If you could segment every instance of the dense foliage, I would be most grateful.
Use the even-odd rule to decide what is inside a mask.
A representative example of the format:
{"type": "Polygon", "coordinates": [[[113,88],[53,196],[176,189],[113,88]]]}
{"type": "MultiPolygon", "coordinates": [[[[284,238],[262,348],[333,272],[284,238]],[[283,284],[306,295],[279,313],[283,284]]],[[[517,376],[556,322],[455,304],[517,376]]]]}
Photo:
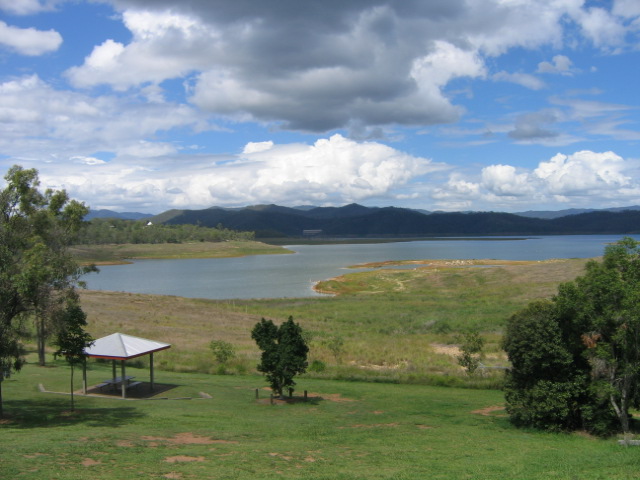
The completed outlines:
{"type": "Polygon", "coordinates": [[[264,373],[270,383],[272,389],[278,396],[282,396],[284,389],[295,386],[293,379],[295,375],[305,372],[307,367],[307,355],[309,350],[303,336],[301,327],[293,321],[291,316],[289,319],[278,327],[270,320],[261,319],[255,326],[252,332],[251,337],[262,351],[260,363],[257,367],[258,371],[264,373]]]}
{"type": "Polygon", "coordinates": [[[637,387],[640,374],[640,244],[628,237],[606,248],[602,262],[591,261],[587,265],[585,274],[574,281],[560,285],[556,296],[549,302],[535,302],[509,319],[504,339],[504,347],[512,364],[507,376],[505,391],[508,411],[514,424],[552,430],[571,430],[581,428],[599,434],[611,433],[616,423],[626,435],[630,429],[629,408],[639,400],[637,387]]]}
{"type": "Polygon", "coordinates": [[[170,243],[199,242],[217,242],[229,240],[253,240],[254,236],[253,232],[240,232],[227,229],[221,226],[210,228],[197,225],[171,225],[155,224],[145,220],[131,220],[97,218],[85,223],[77,236],[75,243],[84,245],[107,244],[147,244],[170,243]]]}
{"type": "Polygon", "coordinates": [[[67,249],[88,211],[85,205],[69,198],[64,190],[40,192],[37,170],[13,166],[5,176],[6,185],[0,192],[0,334],[0,365],[2,369],[0,380],[21,367],[23,349],[21,343],[24,321],[29,318],[34,323],[40,365],[45,363],[45,344],[50,335],[58,328],[57,322],[59,312],[78,299],[75,289],[81,275],[92,267],[79,267],[67,249]]]}

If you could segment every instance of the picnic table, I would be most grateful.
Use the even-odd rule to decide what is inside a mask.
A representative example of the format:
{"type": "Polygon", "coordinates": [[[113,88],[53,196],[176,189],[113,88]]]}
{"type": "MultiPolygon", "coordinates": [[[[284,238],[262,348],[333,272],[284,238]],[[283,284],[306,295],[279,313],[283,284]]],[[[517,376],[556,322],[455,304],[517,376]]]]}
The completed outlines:
{"type": "Polygon", "coordinates": [[[132,376],[127,376],[123,377],[119,376],[118,377],[112,378],[105,380],[98,385],[98,388],[110,387],[113,389],[121,389],[124,382],[127,388],[139,385],[142,382],[130,382],[135,378],[132,376]]]}

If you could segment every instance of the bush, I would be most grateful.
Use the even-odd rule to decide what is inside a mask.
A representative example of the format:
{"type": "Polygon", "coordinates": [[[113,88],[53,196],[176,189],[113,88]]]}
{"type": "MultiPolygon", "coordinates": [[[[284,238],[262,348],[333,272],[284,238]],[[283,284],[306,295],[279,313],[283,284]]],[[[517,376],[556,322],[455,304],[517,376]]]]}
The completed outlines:
{"type": "Polygon", "coordinates": [[[326,365],[323,361],[319,360],[313,360],[311,364],[308,368],[308,371],[317,373],[321,373],[325,371],[326,371],[326,365]]]}
{"type": "Polygon", "coordinates": [[[210,344],[210,348],[216,360],[220,364],[226,364],[230,360],[235,357],[235,347],[230,343],[223,340],[213,340],[210,344]]]}

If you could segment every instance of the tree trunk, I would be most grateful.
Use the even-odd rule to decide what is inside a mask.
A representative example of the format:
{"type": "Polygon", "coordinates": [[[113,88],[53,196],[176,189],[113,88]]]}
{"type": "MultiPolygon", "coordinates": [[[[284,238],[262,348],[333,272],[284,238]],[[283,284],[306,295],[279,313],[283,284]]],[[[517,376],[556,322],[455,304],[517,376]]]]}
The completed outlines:
{"type": "Polygon", "coordinates": [[[71,377],[70,384],[71,404],[71,410],[73,413],[74,409],[74,387],[73,389],[74,383],[73,381],[74,377],[74,367],[72,363],[71,365],[71,377]]]}
{"type": "Polygon", "coordinates": [[[46,362],[45,353],[45,318],[36,312],[36,319],[37,341],[37,345],[39,364],[41,366],[45,366],[46,362]]]}
{"type": "Polygon", "coordinates": [[[625,409],[623,408],[622,401],[620,406],[617,403],[614,395],[610,395],[610,401],[621,424],[622,430],[625,435],[629,433],[629,423],[628,416],[625,409]]]}

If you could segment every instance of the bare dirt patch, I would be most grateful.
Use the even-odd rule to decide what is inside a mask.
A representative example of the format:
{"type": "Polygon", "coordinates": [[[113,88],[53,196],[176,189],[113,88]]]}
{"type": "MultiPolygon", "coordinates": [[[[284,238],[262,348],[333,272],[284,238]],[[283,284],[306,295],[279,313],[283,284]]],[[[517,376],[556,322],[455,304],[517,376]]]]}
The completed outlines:
{"type": "Polygon", "coordinates": [[[175,456],[167,457],[163,460],[168,463],[189,462],[204,462],[205,458],[201,456],[195,457],[183,455],[179,455],[175,456]]]}
{"type": "Polygon", "coordinates": [[[338,427],[339,429],[350,428],[374,428],[391,427],[395,427],[399,426],[399,423],[395,422],[391,423],[389,423],[383,424],[384,423],[374,424],[357,424],[344,427],[338,427]]]}
{"type": "Polygon", "coordinates": [[[493,415],[494,412],[500,411],[504,411],[505,407],[502,405],[495,405],[472,411],[471,413],[486,416],[499,416],[503,417],[507,415],[505,414],[497,415],[493,415]]]}
{"type": "Polygon", "coordinates": [[[324,394],[312,393],[308,395],[315,396],[317,396],[325,400],[341,403],[344,402],[352,402],[356,401],[356,400],[340,396],[342,395],[340,394],[324,394]]]}
{"type": "Polygon", "coordinates": [[[23,455],[23,458],[31,459],[36,458],[42,456],[47,456],[47,454],[37,452],[32,454],[27,454],[23,455]]]}
{"type": "Polygon", "coordinates": [[[85,458],[81,463],[83,466],[88,467],[99,465],[103,464],[101,463],[103,462],[89,458],[85,458]]]}
{"type": "Polygon", "coordinates": [[[461,352],[459,347],[455,345],[451,345],[432,343],[430,345],[435,353],[455,357],[459,356],[461,352]]]}
{"type": "Polygon", "coordinates": [[[220,444],[236,444],[239,442],[210,438],[212,437],[200,436],[189,432],[185,432],[176,435],[170,438],[162,437],[144,436],[140,439],[153,443],[162,442],[174,445],[192,445],[197,444],[201,445],[220,444]]]}
{"type": "MultiPolygon", "coordinates": [[[[344,402],[353,402],[357,400],[343,397],[339,394],[325,394],[308,392],[306,400],[303,396],[284,397],[282,398],[276,397],[272,398],[261,398],[257,400],[258,403],[263,404],[272,404],[281,405],[307,402],[311,404],[316,404],[321,401],[330,401],[339,403],[344,402]]],[[[268,387],[266,390],[270,390],[268,387]]]]}
{"type": "Polygon", "coordinates": [[[286,455],[279,453],[275,452],[271,452],[270,454],[269,452],[269,456],[278,458],[282,459],[286,461],[290,461],[294,458],[292,456],[286,455]]]}

